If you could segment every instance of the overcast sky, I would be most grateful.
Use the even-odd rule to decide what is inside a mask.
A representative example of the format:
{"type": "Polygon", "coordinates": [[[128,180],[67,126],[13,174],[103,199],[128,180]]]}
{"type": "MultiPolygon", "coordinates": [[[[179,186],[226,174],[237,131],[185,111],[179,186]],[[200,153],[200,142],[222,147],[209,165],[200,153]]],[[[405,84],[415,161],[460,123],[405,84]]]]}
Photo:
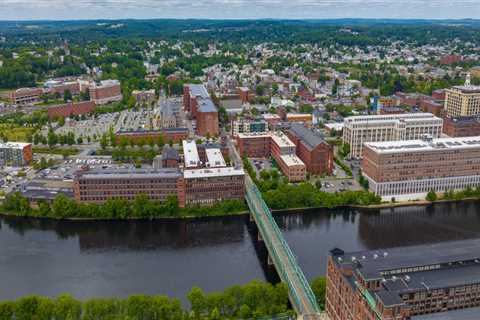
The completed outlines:
{"type": "Polygon", "coordinates": [[[214,19],[263,18],[289,18],[293,19],[306,18],[453,18],[480,18],[480,0],[0,0],[0,20],[63,19],[94,19],[143,18],[210,18],[214,19]]]}

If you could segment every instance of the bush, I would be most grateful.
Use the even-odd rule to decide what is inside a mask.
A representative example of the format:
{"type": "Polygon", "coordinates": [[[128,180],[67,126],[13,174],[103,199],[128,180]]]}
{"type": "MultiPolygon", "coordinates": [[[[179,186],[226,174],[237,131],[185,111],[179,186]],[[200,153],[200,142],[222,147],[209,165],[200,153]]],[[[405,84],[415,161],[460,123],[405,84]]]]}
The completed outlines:
{"type": "Polygon", "coordinates": [[[427,193],[426,200],[432,202],[437,200],[437,195],[434,190],[431,190],[427,193]]]}

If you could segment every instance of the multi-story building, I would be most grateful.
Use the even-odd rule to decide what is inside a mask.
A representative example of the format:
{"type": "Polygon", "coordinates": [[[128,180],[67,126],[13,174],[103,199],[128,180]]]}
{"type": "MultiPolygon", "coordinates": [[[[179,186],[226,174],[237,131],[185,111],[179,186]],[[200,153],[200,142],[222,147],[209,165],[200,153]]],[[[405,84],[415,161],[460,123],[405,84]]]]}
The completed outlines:
{"type": "Polygon", "coordinates": [[[470,84],[469,76],[464,86],[455,86],[449,89],[445,89],[445,111],[447,115],[455,117],[460,116],[474,116],[480,114],[480,86],[474,86],[470,84]]]}
{"type": "Polygon", "coordinates": [[[190,169],[185,169],[181,189],[182,195],[179,196],[179,201],[181,206],[207,205],[211,205],[217,202],[225,200],[244,200],[245,190],[244,184],[245,176],[244,170],[231,167],[224,167],[222,168],[212,168],[190,169]]]}
{"type": "Polygon", "coordinates": [[[232,134],[235,138],[238,134],[243,133],[264,133],[268,131],[268,125],[265,121],[261,120],[246,120],[242,119],[240,120],[236,120],[232,122],[232,134]]]}
{"type": "Polygon", "coordinates": [[[321,135],[301,124],[292,124],[290,128],[287,132],[287,135],[296,146],[296,154],[305,164],[308,172],[314,174],[331,174],[334,168],[333,159],[333,147],[325,141],[321,135]]]}
{"type": "Polygon", "coordinates": [[[245,156],[253,158],[265,158],[270,155],[271,145],[271,133],[251,133],[247,134],[243,133],[239,133],[237,137],[237,145],[241,156],[245,156]]]}
{"type": "Polygon", "coordinates": [[[116,143],[119,144],[124,140],[128,142],[132,140],[137,143],[142,140],[146,144],[152,141],[156,143],[161,137],[164,143],[172,142],[176,143],[180,142],[188,137],[188,128],[167,128],[162,130],[146,130],[124,131],[119,131],[115,133],[116,143]]]}
{"type": "Polygon", "coordinates": [[[8,142],[6,143],[0,143],[0,165],[5,166],[10,166],[19,167],[24,166],[29,164],[33,159],[32,144],[28,143],[8,142]]]}
{"type": "Polygon", "coordinates": [[[187,169],[199,168],[202,167],[202,163],[200,159],[196,143],[194,140],[184,140],[182,141],[183,151],[184,167],[187,169]]]}
{"type": "Polygon", "coordinates": [[[364,147],[364,156],[362,162],[362,169],[364,176],[368,179],[370,190],[386,199],[394,198],[413,199],[425,198],[426,194],[431,190],[442,193],[451,190],[459,190],[467,188],[480,186],[480,137],[447,138],[401,141],[366,143],[364,147]]]}
{"type": "Polygon", "coordinates": [[[182,175],[178,169],[171,169],[147,170],[136,169],[134,170],[110,170],[88,171],[79,173],[74,180],[74,194],[76,201],[90,203],[103,203],[110,199],[124,199],[130,201],[134,200],[138,195],[143,194],[147,195],[150,199],[158,201],[165,201],[168,196],[178,196],[182,175]]]}
{"type": "Polygon", "coordinates": [[[148,105],[153,104],[156,100],[156,96],[155,91],[156,90],[153,89],[149,90],[133,90],[132,95],[135,99],[138,105],[139,104],[144,104],[148,105]]]}
{"type": "Polygon", "coordinates": [[[16,90],[9,93],[9,99],[12,104],[20,104],[18,105],[33,104],[38,103],[40,100],[40,96],[44,93],[43,89],[39,88],[21,88],[16,90]]]}
{"type": "Polygon", "coordinates": [[[480,117],[476,116],[468,117],[450,117],[446,116],[444,120],[443,132],[450,137],[461,137],[476,136],[480,136],[480,117]]]}
{"type": "Polygon", "coordinates": [[[180,157],[178,152],[175,148],[168,146],[164,146],[163,151],[162,149],[162,154],[157,156],[153,159],[153,168],[155,169],[166,168],[177,168],[179,167],[180,157]]]}
{"type": "Polygon", "coordinates": [[[311,126],[313,119],[312,114],[308,114],[292,113],[287,113],[285,117],[285,120],[288,122],[301,122],[307,124],[305,125],[311,126]]]}
{"type": "Polygon", "coordinates": [[[275,160],[279,166],[282,172],[287,178],[291,182],[297,182],[304,181],[306,177],[306,167],[302,160],[296,155],[296,146],[284,133],[280,132],[274,132],[271,136],[272,141],[271,144],[271,155],[275,160]]]}
{"type": "Polygon", "coordinates": [[[97,104],[105,104],[117,101],[121,101],[123,97],[122,95],[120,82],[117,80],[104,80],[99,83],[95,83],[91,84],[89,88],[90,98],[93,101],[97,104]]]}
{"type": "Polygon", "coordinates": [[[326,311],[331,320],[363,319],[368,320],[461,320],[471,320],[478,319],[480,314],[480,239],[448,242],[426,245],[394,248],[390,249],[347,253],[337,248],[330,251],[327,264],[326,311]]]}
{"type": "Polygon", "coordinates": [[[361,158],[364,143],[369,142],[407,140],[419,139],[428,134],[434,138],[440,137],[442,130],[443,120],[429,113],[409,113],[407,114],[381,115],[359,116],[348,117],[344,119],[343,137],[343,142],[350,144],[350,153],[352,157],[361,158]]]}
{"type": "Polygon", "coordinates": [[[197,134],[204,136],[208,135],[213,136],[218,136],[219,132],[219,127],[218,110],[211,98],[205,86],[196,84],[186,84],[184,87],[184,96],[183,98],[185,110],[189,112],[192,118],[196,120],[197,130],[197,134]]]}
{"type": "Polygon", "coordinates": [[[86,114],[90,113],[94,111],[96,105],[94,101],[86,101],[82,102],[70,102],[66,104],[58,105],[50,107],[46,110],[50,119],[58,117],[69,117],[73,115],[79,115],[86,114]]]}

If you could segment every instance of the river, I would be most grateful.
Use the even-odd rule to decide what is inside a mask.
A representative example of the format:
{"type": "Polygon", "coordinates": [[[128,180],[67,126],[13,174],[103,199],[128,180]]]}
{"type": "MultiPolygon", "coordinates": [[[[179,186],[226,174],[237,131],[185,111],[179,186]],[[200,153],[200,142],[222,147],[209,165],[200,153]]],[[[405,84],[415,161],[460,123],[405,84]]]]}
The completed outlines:
{"type": "MultiPolygon", "coordinates": [[[[11,217],[0,218],[0,300],[13,299],[30,294],[53,296],[68,293],[80,299],[115,296],[124,297],[136,293],[169,295],[183,300],[192,286],[200,286],[206,291],[221,290],[231,285],[245,283],[254,279],[275,281],[275,273],[265,265],[265,251],[255,240],[254,229],[244,215],[234,217],[187,220],[128,222],[70,222],[11,217]]],[[[325,274],[327,252],[335,247],[349,251],[384,248],[480,237],[480,202],[464,202],[368,211],[350,210],[318,210],[310,212],[277,214],[276,219],[307,277],[311,279],[325,274]]]]}

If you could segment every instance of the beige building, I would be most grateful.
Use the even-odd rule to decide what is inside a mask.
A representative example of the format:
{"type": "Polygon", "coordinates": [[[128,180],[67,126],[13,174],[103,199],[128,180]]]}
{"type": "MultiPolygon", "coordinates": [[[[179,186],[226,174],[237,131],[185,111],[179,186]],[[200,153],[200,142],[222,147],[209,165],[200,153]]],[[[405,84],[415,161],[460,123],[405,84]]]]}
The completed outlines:
{"type": "Polygon", "coordinates": [[[474,116],[480,114],[480,86],[474,86],[470,84],[470,78],[471,77],[467,76],[467,80],[464,86],[455,86],[449,89],[445,90],[446,94],[445,99],[445,110],[448,115],[456,117],[457,116],[474,116]]]}
{"type": "Polygon", "coordinates": [[[423,199],[430,190],[442,193],[451,190],[462,190],[468,187],[474,188],[480,186],[480,136],[472,137],[448,138],[369,143],[365,143],[362,164],[363,175],[368,179],[370,190],[388,200],[394,197],[398,199],[423,199]]]}
{"type": "Polygon", "coordinates": [[[353,116],[344,119],[343,138],[343,142],[350,144],[350,153],[352,157],[361,158],[364,143],[369,142],[374,142],[421,139],[423,136],[428,135],[434,138],[439,138],[442,132],[443,120],[430,113],[410,113],[406,114],[377,115],[359,116],[353,116]]]}

